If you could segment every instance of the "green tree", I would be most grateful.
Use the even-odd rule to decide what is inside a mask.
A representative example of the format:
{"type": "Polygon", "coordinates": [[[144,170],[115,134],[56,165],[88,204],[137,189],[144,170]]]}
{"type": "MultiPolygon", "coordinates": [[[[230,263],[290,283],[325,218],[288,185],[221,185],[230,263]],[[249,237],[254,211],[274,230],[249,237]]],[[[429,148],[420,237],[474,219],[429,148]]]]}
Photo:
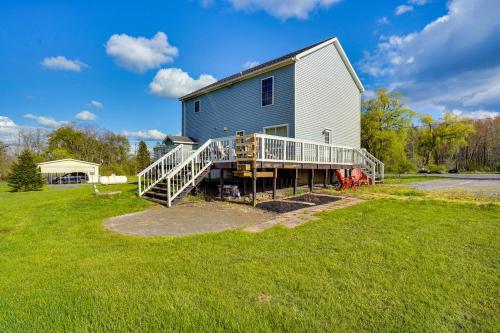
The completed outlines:
{"type": "Polygon", "coordinates": [[[459,116],[450,113],[446,113],[441,122],[437,123],[431,115],[423,115],[420,119],[423,127],[418,138],[418,150],[423,159],[422,162],[425,167],[432,163],[436,165],[444,163],[449,155],[455,155],[459,149],[467,144],[467,139],[468,135],[474,132],[474,127],[459,116]]]}
{"type": "Polygon", "coordinates": [[[146,168],[151,162],[150,158],[150,154],[146,144],[144,141],[140,141],[139,143],[137,157],[137,164],[138,170],[142,170],[146,168]]]}
{"type": "Polygon", "coordinates": [[[30,191],[39,190],[43,187],[43,182],[42,177],[40,171],[35,163],[32,155],[29,149],[24,149],[24,151],[20,154],[16,163],[12,166],[12,170],[8,177],[8,185],[15,191],[30,191]]]}
{"type": "Polygon", "coordinates": [[[387,170],[397,172],[403,172],[407,171],[413,167],[407,157],[405,149],[408,141],[408,130],[412,123],[412,119],[417,113],[405,107],[403,102],[404,98],[400,93],[396,92],[389,93],[386,89],[378,89],[374,98],[363,101],[361,120],[361,145],[386,164],[387,170]]]}

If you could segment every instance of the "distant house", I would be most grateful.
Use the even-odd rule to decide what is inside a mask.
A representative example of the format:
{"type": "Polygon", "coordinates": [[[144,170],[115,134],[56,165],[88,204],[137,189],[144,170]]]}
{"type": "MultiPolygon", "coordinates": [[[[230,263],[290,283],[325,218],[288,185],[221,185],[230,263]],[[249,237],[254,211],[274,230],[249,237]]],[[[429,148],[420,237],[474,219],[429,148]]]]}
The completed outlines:
{"type": "Polygon", "coordinates": [[[184,145],[189,151],[195,148],[196,142],[192,139],[188,137],[180,136],[167,136],[162,143],[158,144],[153,147],[153,154],[154,160],[158,159],[180,144],[184,145]]]}
{"type": "Polygon", "coordinates": [[[261,133],[316,141],[358,148],[360,147],[360,127],[361,93],[365,90],[343,50],[337,38],[331,38],[222,79],[210,85],[182,97],[182,135],[193,139],[200,144],[211,138],[231,136],[238,134],[261,133]]]}

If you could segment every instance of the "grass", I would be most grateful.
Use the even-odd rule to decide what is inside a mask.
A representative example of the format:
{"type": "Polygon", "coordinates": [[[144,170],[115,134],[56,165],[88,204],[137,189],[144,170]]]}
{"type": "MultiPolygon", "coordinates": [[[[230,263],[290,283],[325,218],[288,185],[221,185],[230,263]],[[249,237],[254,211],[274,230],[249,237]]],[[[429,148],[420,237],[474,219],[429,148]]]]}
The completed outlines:
{"type": "Polygon", "coordinates": [[[104,230],[101,223],[107,217],[144,209],[149,203],[135,197],[135,184],[116,186],[124,193],[113,197],[94,196],[90,186],[71,189],[45,189],[41,192],[11,193],[0,182],[0,332],[179,331],[340,331],[444,331],[496,332],[499,327],[499,254],[500,249],[499,206],[491,203],[461,203],[393,192],[398,185],[382,185],[394,196],[389,198],[370,197],[367,202],[336,211],[320,213],[320,220],[292,229],[274,228],[259,234],[231,231],[177,238],[158,237],[154,238],[127,237],[104,230]]]}

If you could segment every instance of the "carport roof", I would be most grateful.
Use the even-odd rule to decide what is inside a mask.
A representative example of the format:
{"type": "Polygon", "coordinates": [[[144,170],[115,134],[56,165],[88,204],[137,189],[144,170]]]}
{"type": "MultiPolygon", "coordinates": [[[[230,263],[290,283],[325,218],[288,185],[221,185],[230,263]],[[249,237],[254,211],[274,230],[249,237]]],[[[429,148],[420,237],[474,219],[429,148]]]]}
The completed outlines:
{"type": "Polygon", "coordinates": [[[75,159],[68,158],[66,159],[62,159],[51,161],[44,162],[40,163],[38,163],[39,167],[41,165],[54,164],[52,163],[64,162],[68,161],[75,162],[79,163],[92,165],[97,166],[99,166],[99,164],[85,161],[83,161],[75,159]]]}

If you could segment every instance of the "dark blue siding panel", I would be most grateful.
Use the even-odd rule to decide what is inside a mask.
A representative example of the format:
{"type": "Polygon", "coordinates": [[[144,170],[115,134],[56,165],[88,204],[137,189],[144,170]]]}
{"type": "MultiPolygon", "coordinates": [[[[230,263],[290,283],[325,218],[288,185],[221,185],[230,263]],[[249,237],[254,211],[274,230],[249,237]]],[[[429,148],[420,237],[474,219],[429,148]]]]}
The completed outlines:
{"type": "Polygon", "coordinates": [[[203,143],[210,138],[215,138],[235,135],[235,131],[242,130],[247,134],[262,132],[264,127],[283,124],[289,124],[289,136],[293,137],[295,132],[294,125],[294,65],[290,65],[215,91],[187,101],[183,103],[185,121],[184,126],[184,135],[191,137],[199,143],[203,143]],[[269,106],[261,107],[261,79],[274,76],[274,104],[269,106]],[[194,103],[197,99],[201,101],[201,112],[194,113],[194,103]]]}

